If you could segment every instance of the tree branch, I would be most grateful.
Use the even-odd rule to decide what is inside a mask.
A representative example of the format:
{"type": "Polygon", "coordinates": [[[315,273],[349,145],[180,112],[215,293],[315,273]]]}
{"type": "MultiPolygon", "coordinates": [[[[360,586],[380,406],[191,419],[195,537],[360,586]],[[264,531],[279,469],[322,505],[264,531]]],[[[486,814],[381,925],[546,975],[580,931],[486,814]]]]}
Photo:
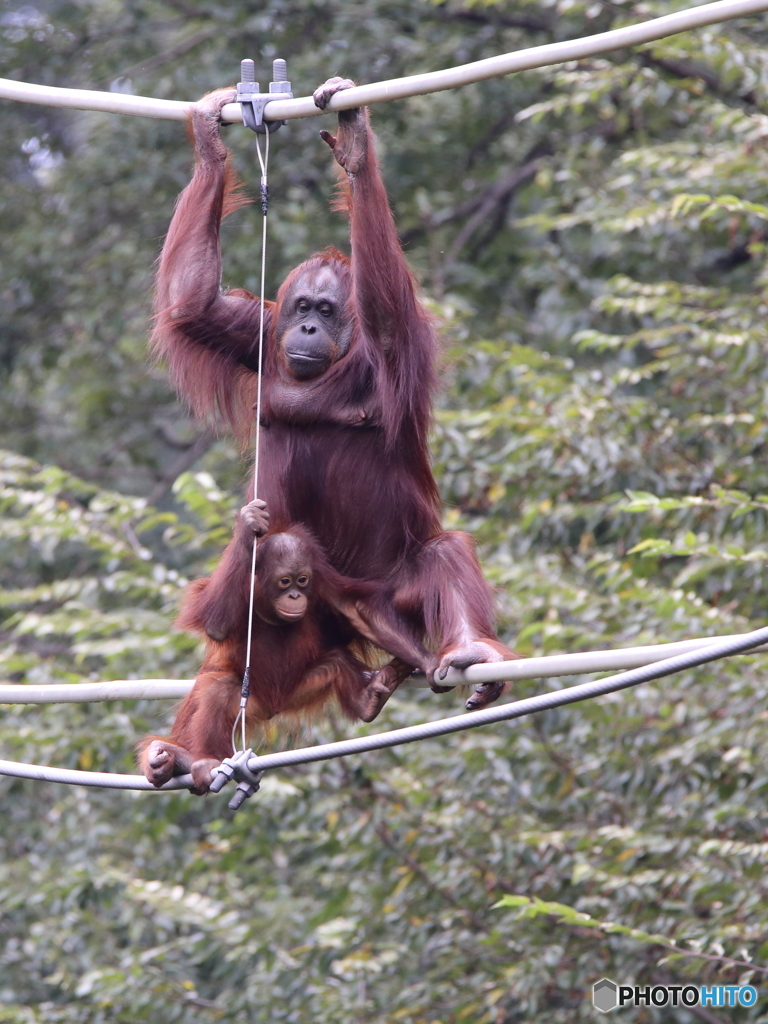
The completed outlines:
{"type": "Polygon", "coordinates": [[[506,28],[518,28],[538,32],[552,32],[553,26],[551,19],[522,14],[512,15],[502,15],[490,10],[483,11],[476,9],[448,10],[445,4],[436,5],[435,11],[440,19],[446,21],[461,21],[482,26],[491,25],[506,28]]]}
{"type": "Polygon", "coordinates": [[[462,906],[451,893],[435,883],[418,861],[402,849],[388,825],[384,822],[380,822],[374,830],[379,839],[402,860],[405,865],[433,892],[466,917],[477,930],[487,934],[488,928],[472,911],[462,906]]]}
{"type": "Polygon", "coordinates": [[[461,249],[466,245],[473,234],[490,215],[499,203],[508,202],[514,192],[534,177],[540,165],[541,159],[537,158],[524,164],[497,182],[486,192],[474,214],[466,222],[458,233],[446,254],[445,265],[449,265],[455,262],[461,249]]]}
{"type": "Polygon", "coordinates": [[[189,468],[211,447],[215,440],[215,435],[210,432],[203,432],[189,448],[172,461],[161,476],[155,487],[147,498],[148,504],[155,506],[171,487],[178,476],[189,468]]]}

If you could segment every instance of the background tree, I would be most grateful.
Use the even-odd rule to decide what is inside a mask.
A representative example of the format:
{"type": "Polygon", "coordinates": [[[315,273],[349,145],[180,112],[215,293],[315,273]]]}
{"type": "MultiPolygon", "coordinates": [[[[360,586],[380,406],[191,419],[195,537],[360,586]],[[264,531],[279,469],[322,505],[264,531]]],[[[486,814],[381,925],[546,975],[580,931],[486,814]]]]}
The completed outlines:
{"type": "MultiPolygon", "coordinates": [[[[406,1024],[591,1022],[590,985],[604,974],[622,983],[760,980],[768,967],[767,721],[761,656],[754,655],[508,726],[267,777],[259,795],[233,820],[217,798],[109,793],[0,780],[0,1022],[402,1021],[406,1024]],[[505,893],[522,898],[494,909],[505,893]]],[[[445,381],[433,442],[450,525],[474,530],[499,596],[505,634],[525,655],[618,646],[745,630],[765,623],[768,486],[766,467],[767,20],[764,15],[604,57],[375,108],[389,190],[410,259],[446,328],[445,381]]],[[[152,264],[191,160],[180,124],[4,103],[0,104],[0,367],[2,676],[18,683],[192,674],[200,652],[169,628],[184,580],[209,566],[226,539],[247,470],[229,443],[191,423],[145,355],[152,264]]],[[[0,58],[6,78],[187,99],[233,81],[243,55],[265,70],[279,54],[301,94],[336,72],[366,81],[437,69],[536,43],[594,33],[686,4],[534,0],[528,3],[316,3],[294,0],[227,5],[186,0],[52,1],[36,8],[7,3],[0,17],[0,58]]],[[[84,768],[130,770],[134,738],[168,722],[169,705],[118,703],[0,709],[2,757],[84,768]]],[[[316,247],[345,239],[345,224],[326,208],[334,180],[314,121],[294,122],[273,139],[269,288],[316,247]]],[[[253,207],[231,219],[225,237],[226,281],[256,288],[259,215],[253,207]]],[[[457,698],[405,691],[388,706],[382,727],[405,724],[457,708],[457,698]]],[[[246,180],[256,180],[252,139],[236,127],[227,135],[246,180]]],[[[763,1020],[765,1002],[748,1011],[700,1011],[696,1020],[763,1020]]],[[[623,1011],[626,1021],[691,1021],[690,1011],[623,1011]]],[[[316,739],[344,734],[333,721],[315,729],[316,739]]],[[[560,682],[520,684],[520,696],[560,682]]]]}

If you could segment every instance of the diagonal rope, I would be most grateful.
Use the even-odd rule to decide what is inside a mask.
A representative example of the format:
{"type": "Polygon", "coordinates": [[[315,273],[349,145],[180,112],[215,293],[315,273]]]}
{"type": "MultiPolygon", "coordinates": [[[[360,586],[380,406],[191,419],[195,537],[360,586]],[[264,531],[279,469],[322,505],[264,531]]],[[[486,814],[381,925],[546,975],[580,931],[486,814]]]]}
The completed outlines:
{"type": "MultiPolygon", "coordinates": [[[[261,172],[261,198],[262,222],[259,334],[257,386],[257,395],[255,409],[255,445],[253,495],[255,500],[258,494],[260,454],[260,441],[265,311],[265,281],[268,203],[268,170],[270,133],[267,129],[265,136],[265,152],[263,157],[258,134],[256,136],[256,146],[261,172]]],[[[251,649],[255,592],[255,584],[257,545],[258,537],[254,534],[251,559],[250,583],[246,659],[246,664],[242,684],[239,711],[232,728],[232,740],[233,754],[238,753],[237,734],[239,723],[241,749],[245,751],[247,742],[246,729],[246,708],[250,692],[251,649]]]]}
{"type": "Polygon", "coordinates": [[[248,768],[254,774],[268,769],[291,766],[355,754],[443,736],[486,725],[507,721],[611,693],[659,679],[715,661],[750,651],[768,642],[768,626],[742,635],[726,638],[703,648],[682,653],[647,666],[493,707],[367,736],[363,736],[310,747],[252,756],[248,759],[248,768]]]}

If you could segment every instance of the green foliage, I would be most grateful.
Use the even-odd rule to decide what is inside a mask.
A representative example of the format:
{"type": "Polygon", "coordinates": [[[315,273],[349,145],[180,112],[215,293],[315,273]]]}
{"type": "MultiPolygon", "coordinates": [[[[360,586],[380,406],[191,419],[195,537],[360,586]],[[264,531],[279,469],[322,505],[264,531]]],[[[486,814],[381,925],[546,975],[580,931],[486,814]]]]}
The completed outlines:
{"type": "MultiPolygon", "coordinates": [[[[233,819],[219,798],[120,793],[0,780],[0,1021],[46,1024],[237,1021],[526,1024],[594,1021],[589,986],[605,974],[621,983],[760,980],[768,964],[768,913],[763,878],[768,857],[768,728],[762,655],[752,655],[518,722],[410,747],[266,776],[260,793],[233,819]]],[[[447,348],[433,443],[449,527],[472,530],[498,594],[503,634],[527,656],[737,632],[764,623],[768,540],[766,269],[767,18],[763,15],[595,59],[384,106],[373,111],[388,185],[408,255],[444,325],[447,348]]],[[[1,675],[17,683],[193,675],[200,651],[170,627],[185,580],[210,568],[229,531],[247,470],[231,446],[194,426],[145,357],[152,264],[190,161],[181,125],[3,103],[0,187],[0,481],[1,675]]],[[[188,99],[235,78],[239,58],[285,56],[299,94],[336,72],[368,81],[445,67],[556,39],[578,37],[688,5],[569,0],[329,3],[53,0],[42,9],[9,5],[0,16],[0,59],[9,78],[188,99]]],[[[138,736],[165,728],[173,708],[149,702],[0,708],[0,751],[7,759],[127,772],[138,736]]],[[[273,146],[269,289],[303,257],[327,243],[345,244],[345,223],[326,211],[334,174],[312,121],[282,129],[273,146]]],[[[225,282],[257,288],[258,212],[250,208],[225,227],[225,282]]],[[[459,698],[405,690],[389,704],[376,731],[450,713],[459,698]]],[[[251,141],[235,127],[227,137],[249,185],[256,181],[251,141]]],[[[349,724],[328,720],[301,740],[348,735],[349,724]]],[[[622,1011],[627,1022],[663,1020],[651,1011],[622,1011]]],[[[516,686],[518,696],[561,684],[550,680],[516,686]]],[[[765,1000],[733,1019],[765,1020],[765,1000]]],[[[683,1008],[665,1010],[664,1021],[690,1022],[683,1008]]]]}
{"type": "MultiPolygon", "coordinates": [[[[721,956],[712,957],[694,950],[679,951],[675,940],[662,935],[654,935],[610,921],[600,921],[583,912],[560,903],[543,901],[537,898],[530,899],[526,896],[516,895],[506,895],[496,904],[494,908],[519,907],[518,919],[530,919],[544,915],[557,917],[559,923],[581,928],[596,928],[607,934],[619,934],[628,936],[639,942],[655,946],[662,946],[672,950],[674,955],[665,957],[660,963],[667,963],[672,960],[687,957],[710,959],[725,965],[739,967],[746,967],[750,972],[741,983],[753,980],[753,972],[768,973],[768,969],[756,967],[747,961],[737,961],[721,956]]],[[[696,939],[690,939],[692,946],[697,946],[696,939]]]]}
{"type": "Polygon", "coordinates": [[[0,475],[3,487],[0,503],[0,569],[3,585],[0,612],[8,643],[0,654],[0,669],[7,678],[44,682],[61,677],[72,680],[80,672],[106,678],[129,678],[137,672],[178,675],[180,661],[193,671],[196,647],[186,635],[168,633],[189,572],[199,574],[215,555],[231,529],[231,512],[224,528],[224,509],[232,505],[207,474],[186,474],[178,479],[177,495],[197,517],[197,527],[174,513],[156,513],[143,500],[101,490],[55,467],[41,467],[11,452],[0,452],[0,475]]]}

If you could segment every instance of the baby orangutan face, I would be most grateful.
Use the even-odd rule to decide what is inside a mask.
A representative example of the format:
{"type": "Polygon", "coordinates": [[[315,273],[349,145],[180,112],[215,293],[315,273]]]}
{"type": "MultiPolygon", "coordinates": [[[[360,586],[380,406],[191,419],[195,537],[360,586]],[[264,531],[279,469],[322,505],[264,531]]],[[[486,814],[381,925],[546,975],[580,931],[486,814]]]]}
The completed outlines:
{"type": "Polygon", "coordinates": [[[308,571],[301,571],[298,575],[288,572],[281,575],[277,582],[277,593],[273,607],[276,614],[284,621],[299,621],[307,611],[308,603],[307,590],[311,578],[308,571]]]}
{"type": "Polygon", "coordinates": [[[312,580],[311,555],[299,538],[284,533],[270,536],[261,542],[260,562],[257,572],[262,584],[261,590],[263,597],[259,614],[268,621],[299,622],[308,611],[312,580]]]}

